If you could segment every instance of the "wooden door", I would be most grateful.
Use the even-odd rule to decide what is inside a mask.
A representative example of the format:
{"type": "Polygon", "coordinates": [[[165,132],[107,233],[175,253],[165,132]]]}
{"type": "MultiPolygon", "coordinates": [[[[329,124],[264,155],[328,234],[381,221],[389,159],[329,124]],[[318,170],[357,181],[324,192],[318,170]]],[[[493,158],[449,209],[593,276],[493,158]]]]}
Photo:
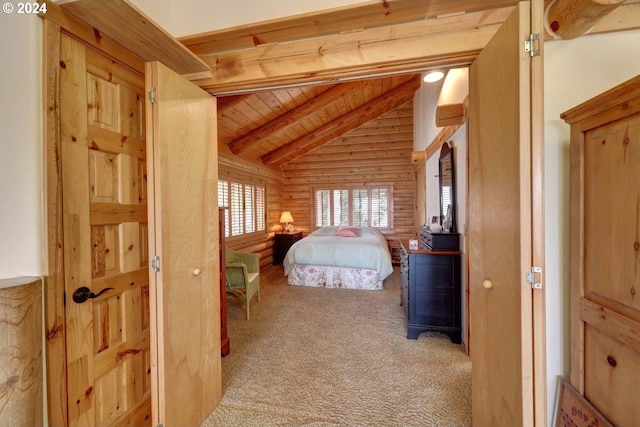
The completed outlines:
{"type": "Polygon", "coordinates": [[[640,426],[640,409],[636,393],[640,369],[640,302],[636,297],[640,280],[640,75],[601,95],[578,106],[561,116],[571,125],[571,382],[615,427],[640,426]]]}
{"type": "MultiPolygon", "coordinates": [[[[535,192],[533,186],[542,175],[542,165],[537,153],[532,167],[532,150],[542,148],[532,142],[532,124],[541,120],[541,111],[535,109],[537,92],[532,90],[532,75],[541,72],[539,58],[534,60],[525,52],[523,44],[530,34],[531,9],[529,2],[522,2],[515,9],[471,66],[469,104],[469,196],[468,223],[470,313],[470,333],[473,341],[472,358],[472,418],[474,426],[526,426],[547,424],[544,406],[546,391],[544,384],[534,384],[534,378],[545,378],[534,357],[534,319],[544,318],[544,312],[534,308],[534,295],[526,276],[534,264],[543,262],[534,258],[536,240],[544,234],[533,230],[532,209],[541,207],[541,192],[535,192]]],[[[536,356],[544,360],[544,342],[536,343],[536,356]]]]}
{"type": "Polygon", "coordinates": [[[59,85],[62,194],[66,335],[67,403],[69,426],[147,425],[151,423],[149,278],[148,261],[144,78],[69,37],[60,35],[59,85]]]}
{"type": "Polygon", "coordinates": [[[149,164],[149,201],[151,221],[149,247],[158,258],[159,271],[151,275],[152,370],[153,425],[175,426],[200,425],[221,400],[221,383],[219,253],[217,193],[217,165],[216,100],[211,95],[189,82],[158,62],[153,62],[146,65],[146,85],[154,101],[148,100],[148,152],[154,154],[149,164]]]}

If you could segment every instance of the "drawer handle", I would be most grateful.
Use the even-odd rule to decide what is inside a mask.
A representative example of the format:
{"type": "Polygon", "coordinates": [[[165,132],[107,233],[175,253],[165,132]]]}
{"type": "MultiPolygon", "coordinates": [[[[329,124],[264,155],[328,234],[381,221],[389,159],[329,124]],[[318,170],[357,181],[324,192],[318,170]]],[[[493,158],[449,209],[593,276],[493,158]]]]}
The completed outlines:
{"type": "Polygon", "coordinates": [[[486,289],[491,289],[493,286],[493,284],[491,280],[485,279],[484,281],[483,279],[482,286],[486,289]]]}

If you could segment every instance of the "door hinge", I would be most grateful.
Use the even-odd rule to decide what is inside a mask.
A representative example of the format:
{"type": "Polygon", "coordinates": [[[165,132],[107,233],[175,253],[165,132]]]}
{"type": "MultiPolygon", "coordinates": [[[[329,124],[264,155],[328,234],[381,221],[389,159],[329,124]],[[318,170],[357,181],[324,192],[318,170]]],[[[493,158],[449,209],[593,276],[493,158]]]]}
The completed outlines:
{"type": "Polygon", "coordinates": [[[152,86],[148,93],[149,99],[152,104],[154,104],[157,102],[156,95],[156,87],[154,86],[152,86]]]}
{"type": "Polygon", "coordinates": [[[532,289],[542,289],[542,268],[533,266],[531,269],[531,272],[526,273],[527,282],[531,285],[532,289]]]}
{"type": "Polygon", "coordinates": [[[538,56],[540,55],[540,34],[530,34],[529,39],[524,41],[524,50],[529,53],[531,57],[538,56]]]}
{"type": "Polygon", "coordinates": [[[151,266],[155,273],[156,272],[160,272],[160,257],[158,256],[154,256],[151,260],[151,266]]]}
{"type": "Polygon", "coordinates": [[[163,424],[162,423],[158,423],[156,427],[163,427],[163,424]]]}

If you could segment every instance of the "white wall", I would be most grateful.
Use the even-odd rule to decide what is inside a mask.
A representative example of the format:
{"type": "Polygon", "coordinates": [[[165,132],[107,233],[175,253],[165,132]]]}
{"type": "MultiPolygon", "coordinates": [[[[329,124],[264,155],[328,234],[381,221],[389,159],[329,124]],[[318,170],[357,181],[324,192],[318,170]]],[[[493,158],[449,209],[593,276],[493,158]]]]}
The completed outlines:
{"type": "Polygon", "coordinates": [[[43,238],[42,213],[42,145],[41,102],[42,97],[41,40],[41,19],[33,15],[19,15],[15,13],[0,13],[0,57],[2,61],[0,91],[2,98],[0,102],[0,279],[21,276],[42,276],[43,268],[41,251],[43,238]]]}
{"type": "Polygon", "coordinates": [[[335,8],[365,2],[364,0],[282,0],[274,1],[252,0],[132,0],[136,6],[175,37],[179,37],[258,22],[311,12],[319,10],[335,8]]]}
{"type": "Polygon", "coordinates": [[[570,127],[558,117],[563,112],[635,76],[640,74],[640,57],[637,53],[640,45],[640,31],[580,37],[574,40],[549,42],[545,44],[544,60],[545,132],[545,245],[547,332],[547,362],[549,397],[548,401],[550,414],[553,407],[557,374],[568,378],[570,366],[569,297],[569,208],[569,161],[570,127]]]}

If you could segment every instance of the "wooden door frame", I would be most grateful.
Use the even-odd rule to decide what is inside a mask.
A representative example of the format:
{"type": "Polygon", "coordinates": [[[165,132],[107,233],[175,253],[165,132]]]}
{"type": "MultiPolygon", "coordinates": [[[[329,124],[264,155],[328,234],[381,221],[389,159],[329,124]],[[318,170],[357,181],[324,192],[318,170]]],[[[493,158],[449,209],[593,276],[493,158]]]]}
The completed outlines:
{"type": "MultiPolygon", "coordinates": [[[[107,56],[124,64],[134,72],[144,74],[144,60],[107,37],[98,33],[89,25],[52,5],[43,17],[44,127],[44,139],[43,144],[45,176],[45,213],[47,237],[43,246],[47,265],[45,277],[45,323],[47,362],[47,397],[50,425],[67,425],[66,400],[65,335],[62,212],[62,193],[60,163],[59,105],[59,93],[57,89],[59,62],[59,44],[60,34],[66,34],[107,56]]],[[[543,402],[536,402],[536,413],[540,412],[540,418],[536,417],[536,425],[546,425],[546,347],[544,343],[544,292],[540,292],[534,303],[534,320],[538,327],[534,339],[540,341],[534,347],[542,357],[536,359],[534,375],[538,390],[544,391],[543,402]]],[[[538,225],[543,230],[543,215],[544,210],[542,176],[533,177],[535,197],[532,202],[538,225]]],[[[542,128],[532,128],[537,153],[533,156],[536,167],[542,171],[542,128]]],[[[327,76],[339,78],[345,71],[327,69],[327,76]]],[[[543,244],[532,242],[535,253],[544,255],[543,244]]],[[[544,22],[538,13],[533,13],[536,24],[531,27],[536,28],[544,22]]],[[[402,66],[387,65],[393,73],[403,72],[402,66]]],[[[263,84],[269,85],[269,81],[278,82],[278,75],[261,80],[263,84]]],[[[542,5],[533,9],[543,11],[542,0],[531,0],[535,4],[542,5]]],[[[544,236],[541,231],[535,241],[544,243],[544,236]]],[[[541,113],[542,109],[541,105],[531,107],[537,113],[541,113]]],[[[538,76],[541,89],[543,76],[538,76]]],[[[386,71],[378,67],[377,72],[386,71]]]]}

